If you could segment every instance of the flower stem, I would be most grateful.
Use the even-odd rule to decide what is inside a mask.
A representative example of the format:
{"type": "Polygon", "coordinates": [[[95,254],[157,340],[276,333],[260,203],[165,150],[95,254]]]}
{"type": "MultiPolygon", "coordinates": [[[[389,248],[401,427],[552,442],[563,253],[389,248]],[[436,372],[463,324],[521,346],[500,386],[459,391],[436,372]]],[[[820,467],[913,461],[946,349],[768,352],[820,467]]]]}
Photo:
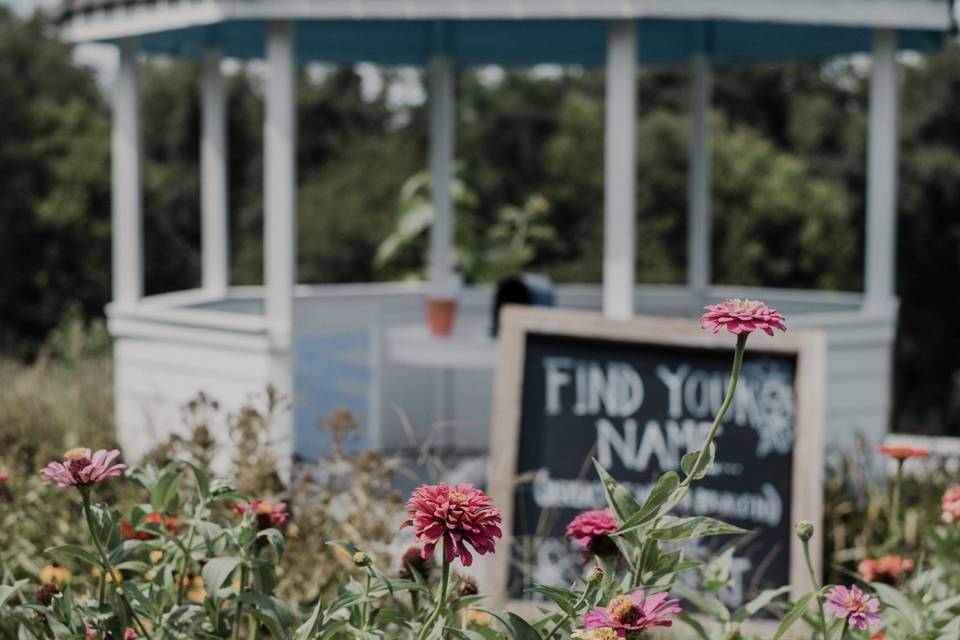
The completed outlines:
{"type": "MultiPolygon", "coordinates": [[[[708,452],[714,438],[733,400],[738,382],[746,344],[749,333],[742,333],[738,335],[731,374],[725,398],[713,422],[707,437],[698,455],[693,467],[694,471],[699,468],[708,452]]],[[[681,482],[680,487],[689,486],[693,479],[694,474],[690,474],[681,482]]]]}
{"type": "Polygon", "coordinates": [[[361,616],[362,630],[367,630],[368,624],[369,611],[368,609],[369,605],[368,601],[369,597],[371,580],[371,573],[367,570],[366,580],[365,580],[363,596],[364,597],[361,608],[361,616]]]}
{"type": "Polygon", "coordinates": [[[238,593],[237,613],[235,622],[233,638],[236,640],[240,639],[240,632],[242,625],[242,620],[244,607],[244,603],[240,598],[245,591],[248,579],[248,569],[245,563],[241,569],[241,574],[240,587],[238,593]]]}
{"type": "Polygon", "coordinates": [[[812,564],[809,548],[809,540],[802,540],[803,551],[806,565],[813,588],[817,592],[816,597],[817,604],[822,635],[824,640],[828,639],[828,631],[821,594],[819,592],[820,586],[812,564]]]}
{"type": "MultiPolygon", "coordinates": [[[[560,629],[562,625],[566,623],[570,618],[569,613],[564,613],[564,615],[560,618],[547,636],[545,636],[544,640],[551,640],[560,629]]],[[[573,610],[577,612],[585,601],[591,589],[588,585],[584,590],[579,598],[574,605],[573,610]]]]}
{"type": "Polygon", "coordinates": [[[849,627],[849,618],[844,620],[844,621],[839,640],[845,640],[849,627]]]}
{"type": "Polygon", "coordinates": [[[897,469],[892,493],[891,524],[892,532],[896,543],[903,542],[903,529],[901,496],[902,488],[904,459],[898,459],[897,464],[897,469]]]}
{"type": "MultiPolygon", "coordinates": [[[[97,535],[93,519],[89,487],[81,487],[82,505],[85,519],[94,545],[99,554],[102,566],[100,574],[99,597],[99,604],[101,608],[105,601],[106,583],[109,576],[112,580],[117,578],[108,556],[97,535]]],[[[150,636],[146,629],[126,597],[121,592],[120,596],[129,609],[135,625],[139,627],[143,635],[149,640],[150,636]]],[[[97,637],[102,640],[104,630],[100,630],[97,637]]]]}
{"type": "Polygon", "coordinates": [[[438,594],[436,607],[424,624],[418,637],[418,640],[424,640],[428,637],[430,630],[439,617],[444,607],[448,588],[450,568],[450,564],[447,560],[445,551],[441,548],[441,553],[443,556],[442,565],[441,582],[438,594]]]}
{"type": "Polygon", "coordinates": [[[185,592],[185,583],[187,567],[192,555],[192,549],[196,528],[195,523],[192,519],[188,534],[186,546],[180,566],[178,577],[179,580],[177,592],[177,606],[181,605],[185,592]]]}

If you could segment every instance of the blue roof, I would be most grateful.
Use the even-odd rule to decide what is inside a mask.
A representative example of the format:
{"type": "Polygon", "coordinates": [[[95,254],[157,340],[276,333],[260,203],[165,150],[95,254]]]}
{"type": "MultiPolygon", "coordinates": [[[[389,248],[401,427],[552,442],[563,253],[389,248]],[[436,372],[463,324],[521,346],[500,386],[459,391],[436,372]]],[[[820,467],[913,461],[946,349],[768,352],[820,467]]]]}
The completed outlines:
{"type": "MultiPolygon", "coordinates": [[[[454,20],[304,20],[296,22],[298,54],[302,62],[314,61],[344,64],[367,62],[388,65],[424,65],[437,53],[449,54],[460,66],[488,65],[523,66],[546,63],[598,66],[605,65],[608,23],[604,20],[562,19],[454,20]]],[[[871,51],[871,32],[870,28],[724,20],[692,20],[644,18],[637,20],[638,62],[644,65],[665,66],[686,64],[694,53],[707,53],[716,64],[738,64],[777,61],[820,59],[838,55],[871,51]]],[[[227,56],[243,59],[263,58],[266,22],[236,20],[139,36],[142,48],[145,52],[193,58],[208,46],[219,46],[227,56]]],[[[939,31],[901,30],[899,48],[924,51],[942,48],[944,35],[939,31]]]]}

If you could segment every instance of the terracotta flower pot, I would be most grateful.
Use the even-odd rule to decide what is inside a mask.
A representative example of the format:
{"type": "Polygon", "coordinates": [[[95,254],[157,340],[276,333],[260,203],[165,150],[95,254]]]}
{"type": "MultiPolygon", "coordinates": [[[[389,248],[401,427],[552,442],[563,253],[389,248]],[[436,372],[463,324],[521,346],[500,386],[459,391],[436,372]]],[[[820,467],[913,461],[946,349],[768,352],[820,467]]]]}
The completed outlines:
{"type": "Polygon", "coordinates": [[[424,302],[425,312],[429,334],[435,337],[448,337],[452,334],[455,320],[457,301],[456,297],[440,297],[428,296],[424,302]]]}

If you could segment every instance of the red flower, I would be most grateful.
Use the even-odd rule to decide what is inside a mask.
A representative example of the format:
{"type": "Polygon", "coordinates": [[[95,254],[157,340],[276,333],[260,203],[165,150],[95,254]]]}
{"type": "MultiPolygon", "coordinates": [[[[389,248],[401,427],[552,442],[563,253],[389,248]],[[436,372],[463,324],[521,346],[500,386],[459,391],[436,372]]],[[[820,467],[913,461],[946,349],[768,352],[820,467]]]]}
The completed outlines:
{"type": "Polygon", "coordinates": [[[950,488],[943,494],[941,502],[942,512],[942,518],[945,522],[950,523],[960,519],[960,484],[950,488]]]}
{"type": "Polygon", "coordinates": [[[6,472],[0,472],[0,483],[4,483],[10,479],[10,474],[6,472]]]}
{"type": "Polygon", "coordinates": [[[775,329],[786,330],[784,316],[775,310],[768,308],[766,304],[760,301],[736,298],[738,299],[726,299],[723,303],[703,307],[707,312],[701,316],[702,328],[713,327],[713,333],[718,333],[724,326],[732,334],[750,333],[757,329],[761,329],[772,336],[775,329]]]}
{"type": "Polygon", "coordinates": [[[896,446],[878,445],[877,451],[897,460],[905,460],[909,458],[920,458],[929,456],[929,451],[924,448],[916,448],[904,446],[896,446]]]}
{"type": "Polygon", "coordinates": [[[90,485],[112,477],[119,476],[127,466],[120,464],[114,465],[110,464],[120,455],[119,450],[99,450],[94,453],[90,449],[76,448],[65,452],[63,461],[54,461],[49,463],[47,467],[42,470],[42,474],[56,482],[59,487],[81,487],[90,485]]]}
{"type": "Polygon", "coordinates": [[[885,640],[886,636],[885,632],[880,631],[871,634],[869,640],[885,640]]]}
{"type": "Polygon", "coordinates": [[[283,502],[271,502],[257,499],[249,503],[239,503],[234,506],[235,513],[243,515],[246,512],[254,513],[256,517],[258,530],[262,530],[279,527],[287,520],[290,514],[286,511],[287,503],[283,502]]]}
{"type": "Polygon", "coordinates": [[[879,581],[894,584],[901,578],[903,574],[912,570],[914,566],[913,560],[906,559],[899,555],[888,554],[876,559],[866,559],[860,562],[857,570],[863,580],[867,582],[879,581]]]}
{"type": "MultiPolygon", "coordinates": [[[[130,521],[124,521],[121,525],[121,536],[127,540],[135,539],[140,540],[148,540],[155,539],[158,535],[146,530],[136,530],[130,521]]],[[[163,525],[169,534],[175,534],[177,526],[176,520],[172,516],[163,515],[163,525]]],[[[144,520],[144,524],[153,524],[160,528],[161,524],[161,514],[158,512],[153,512],[146,516],[144,520]]]]}
{"type": "Polygon", "coordinates": [[[565,532],[566,537],[576,540],[580,547],[595,555],[607,556],[615,554],[618,550],[608,535],[618,529],[618,524],[609,508],[594,510],[580,513],[567,525],[565,532]]]}
{"type": "Polygon", "coordinates": [[[501,538],[501,515],[488,496],[469,483],[452,486],[443,483],[436,485],[424,485],[415,490],[406,504],[408,518],[400,527],[413,526],[416,540],[424,544],[421,554],[424,559],[433,555],[436,546],[442,539],[445,560],[450,563],[458,556],[464,566],[471,566],[473,559],[467,547],[468,542],[479,555],[494,551],[494,538],[501,538]]]}

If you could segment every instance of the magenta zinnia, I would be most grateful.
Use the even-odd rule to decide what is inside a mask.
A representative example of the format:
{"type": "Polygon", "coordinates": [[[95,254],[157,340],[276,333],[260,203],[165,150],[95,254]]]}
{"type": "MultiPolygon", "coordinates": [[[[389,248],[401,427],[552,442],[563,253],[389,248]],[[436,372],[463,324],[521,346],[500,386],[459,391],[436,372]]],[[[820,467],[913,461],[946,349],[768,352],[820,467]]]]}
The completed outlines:
{"type": "Polygon", "coordinates": [[[612,599],[606,607],[598,607],[588,612],[583,619],[583,626],[587,629],[613,629],[621,639],[629,632],[639,631],[655,627],[671,627],[673,622],[667,617],[682,611],[678,600],[670,599],[666,591],[646,597],[643,591],[639,590],[631,594],[618,596],[612,599]]]}
{"type": "Polygon", "coordinates": [[[119,476],[127,466],[123,464],[111,464],[120,454],[119,450],[106,450],[102,449],[92,453],[90,449],[76,448],[65,452],[63,461],[52,461],[42,470],[42,474],[55,482],[61,487],[85,487],[109,478],[119,476]]]}
{"type": "Polygon", "coordinates": [[[826,596],[825,609],[840,619],[847,619],[850,627],[856,630],[864,630],[880,621],[878,613],[880,606],[879,600],[854,585],[849,588],[840,585],[833,588],[826,596]]]}
{"type": "Polygon", "coordinates": [[[488,496],[470,484],[449,485],[443,483],[436,485],[424,485],[415,490],[406,504],[408,518],[400,527],[413,526],[416,540],[424,545],[421,554],[424,559],[433,555],[436,545],[442,541],[445,562],[451,562],[458,556],[464,566],[471,566],[473,559],[467,544],[481,555],[494,551],[494,538],[502,537],[500,526],[501,515],[488,496]]]}
{"type": "Polygon", "coordinates": [[[714,334],[726,327],[729,332],[736,335],[752,332],[757,329],[763,330],[769,335],[774,335],[774,329],[786,330],[784,316],[761,301],[736,298],[723,300],[720,304],[703,307],[707,312],[702,315],[701,322],[703,329],[712,326],[714,334]]]}
{"type": "Polygon", "coordinates": [[[610,533],[617,531],[619,525],[608,507],[604,509],[588,511],[578,514],[567,526],[565,530],[566,537],[576,540],[580,547],[592,554],[602,556],[611,555],[617,551],[616,546],[609,537],[610,533]]]}
{"type": "Polygon", "coordinates": [[[235,513],[241,515],[247,512],[253,513],[257,521],[257,526],[258,530],[264,530],[281,526],[287,519],[289,515],[286,502],[273,502],[257,499],[249,503],[239,503],[234,506],[235,513]]]}
{"type": "Polygon", "coordinates": [[[941,500],[942,518],[946,523],[951,523],[960,519],[960,485],[956,485],[948,489],[943,495],[941,500]]]}

